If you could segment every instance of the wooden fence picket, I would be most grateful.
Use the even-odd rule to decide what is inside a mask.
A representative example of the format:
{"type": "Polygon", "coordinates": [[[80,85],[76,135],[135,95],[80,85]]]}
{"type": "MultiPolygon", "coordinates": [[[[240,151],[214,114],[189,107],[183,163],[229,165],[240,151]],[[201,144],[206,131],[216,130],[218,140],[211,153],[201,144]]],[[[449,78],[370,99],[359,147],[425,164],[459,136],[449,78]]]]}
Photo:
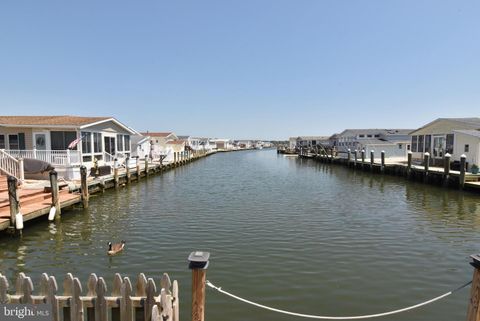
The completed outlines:
{"type": "Polygon", "coordinates": [[[9,284],[8,279],[0,273],[0,304],[10,303],[37,304],[48,303],[51,307],[53,321],[135,321],[139,320],[148,321],[179,321],[179,313],[178,283],[175,279],[172,283],[167,273],[163,274],[160,280],[158,290],[154,278],[147,278],[142,272],[138,275],[134,293],[132,283],[128,277],[123,277],[118,273],[114,274],[110,297],[107,293],[107,285],[103,277],[98,277],[93,272],[89,277],[83,294],[82,285],[79,279],[68,272],[63,280],[63,294],[57,294],[59,290],[55,276],[50,276],[45,273],[41,275],[38,288],[38,294],[34,295],[34,285],[30,277],[23,273],[19,273],[15,282],[14,294],[9,295],[9,284]]]}

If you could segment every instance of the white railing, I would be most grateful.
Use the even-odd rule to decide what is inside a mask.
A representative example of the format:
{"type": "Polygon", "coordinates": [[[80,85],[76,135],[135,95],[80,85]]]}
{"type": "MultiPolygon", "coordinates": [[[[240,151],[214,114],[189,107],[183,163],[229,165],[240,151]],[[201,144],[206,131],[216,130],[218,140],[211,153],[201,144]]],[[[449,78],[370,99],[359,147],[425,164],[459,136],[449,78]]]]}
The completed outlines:
{"type": "Polygon", "coordinates": [[[6,150],[4,151],[15,158],[27,158],[41,160],[47,162],[52,165],[63,166],[81,163],[81,156],[80,151],[72,150],[6,150]]]}
{"type": "Polygon", "coordinates": [[[116,158],[112,155],[106,152],[103,152],[103,161],[106,163],[113,163],[115,159],[116,158]]]}
{"type": "Polygon", "coordinates": [[[24,180],[23,160],[19,159],[17,159],[8,154],[5,150],[0,150],[0,172],[13,176],[19,180],[22,181],[24,180]]]}

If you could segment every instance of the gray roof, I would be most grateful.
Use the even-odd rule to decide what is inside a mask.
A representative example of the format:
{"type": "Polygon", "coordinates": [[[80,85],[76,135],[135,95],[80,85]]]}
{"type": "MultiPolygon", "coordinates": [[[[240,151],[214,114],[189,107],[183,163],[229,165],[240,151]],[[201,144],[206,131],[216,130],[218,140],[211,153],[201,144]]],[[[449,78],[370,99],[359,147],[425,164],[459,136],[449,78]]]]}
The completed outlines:
{"type": "Polygon", "coordinates": [[[329,136],[300,136],[296,139],[305,140],[328,140],[329,138],[329,136]]]}
{"type": "Polygon", "coordinates": [[[478,130],[454,130],[455,134],[456,132],[460,133],[476,137],[480,138],[480,131],[478,130]]]}
{"type": "Polygon", "coordinates": [[[465,127],[475,129],[480,129],[480,118],[476,117],[470,117],[466,118],[438,118],[431,122],[417,129],[410,132],[410,135],[415,135],[415,134],[424,132],[424,129],[440,121],[449,121],[463,124],[465,125],[461,127],[465,127]]]}
{"type": "Polygon", "coordinates": [[[376,128],[378,129],[346,129],[339,134],[337,135],[342,136],[350,135],[373,134],[396,135],[408,135],[411,131],[412,133],[412,129],[380,129],[376,128]]]}

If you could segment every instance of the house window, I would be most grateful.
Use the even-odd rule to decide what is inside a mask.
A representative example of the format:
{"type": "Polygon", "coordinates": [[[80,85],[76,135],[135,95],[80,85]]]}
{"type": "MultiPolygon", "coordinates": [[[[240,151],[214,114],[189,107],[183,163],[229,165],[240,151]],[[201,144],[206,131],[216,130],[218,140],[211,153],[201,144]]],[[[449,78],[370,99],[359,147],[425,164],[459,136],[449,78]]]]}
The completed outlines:
{"type": "Polygon", "coordinates": [[[359,138],[364,138],[365,136],[366,135],[363,134],[359,135],[359,138]]]}
{"type": "MultiPolygon", "coordinates": [[[[70,143],[77,139],[77,133],[74,131],[52,131],[50,132],[51,138],[51,149],[54,150],[67,150],[68,147],[70,143]]],[[[71,149],[73,150],[77,150],[77,146],[71,149]]]]}
{"type": "Polygon", "coordinates": [[[398,144],[399,149],[402,149],[402,144],[398,144]]]}
{"type": "Polygon", "coordinates": [[[465,144],[464,148],[464,152],[469,152],[469,144],[465,144]]]}
{"type": "Polygon", "coordinates": [[[130,151],[131,146],[130,145],[130,135],[126,135],[124,136],[125,140],[125,151],[130,151]]]}
{"type": "Polygon", "coordinates": [[[103,134],[94,132],[93,135],[93,143],[94,153],[101,153],[102,151],[102,135],[103,134]]]}
{"type": "Polygon", "coordinates": [[[372,135],[370,134],[366,136],[369,138],[372,138],[372,135]]]}
{"type": "Polygon", "coordinates": [[[10,134],[9,136],[8,134],[9,145],[9,149],[12,150],[19,150],[19,142],[18,135],[16,134],[10,134]]]}
{"type": "Polygon", "coordinates": [[[417,152],[417,144],[418,136],[412,136],[412,142],[411,144],[412,152],[417,152]]]}
{"type": "Polygon", "coordinates": [[[122,152],[124,150],[123,145],[123,135],[118,134],[117,137],[117,151],[122,152]]]}
{"type": "Polygon", "coordinates": [[[381,136],[379,134],[375,134],[374,136],[375,138],[379,138],[381,136]]]}
{"type": "Polygon", "coordinates": [[[425,135],[425,140],[424,144],[425,148],[425,152],[429,152],[430,154],[431,148],[431,135],[425,135]]]}
{"type": "Polygon", "coordinates": [[[454,135],[452,134],[447,134],[446,137],[446,153],[450,153],[451,154],[453,153],[454,135]]]}
{"type": "MultiPolygon", "coordinates": [[[[92,142],[91,133],[89,132],[81,132],[82,142],[82,153],[84,154],[88,154],[92,153],[92,142]]],[[[84,159],[85,161],[85,158],[84,159]]]]}
{"type": "Polygon", "coordinates": [[[5,141],[5,135],[0,135],[0,149],[5,149],[6,146],[5,141]]]}
{"type": "Polygon", "coordinates": [[[411,149],[411,145],[409,144],[407,144],[407,150],[410,151],[411,149]]]}
{"type": "Polygon", "coordinates": [[[418,147],[418,152],[424,152],[424,136],[422,135],[420,136],[418,136],[418,144],[417,149],[418,147]]]}

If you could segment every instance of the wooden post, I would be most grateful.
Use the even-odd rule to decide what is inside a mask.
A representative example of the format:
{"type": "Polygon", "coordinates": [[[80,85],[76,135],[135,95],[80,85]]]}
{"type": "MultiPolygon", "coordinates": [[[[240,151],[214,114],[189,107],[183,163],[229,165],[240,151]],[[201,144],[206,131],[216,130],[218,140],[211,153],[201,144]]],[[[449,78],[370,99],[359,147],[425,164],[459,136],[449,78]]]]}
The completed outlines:
{"type": "Polygon", "coordinates": [[[334,155],[334,150],[332,147],[331,152],[330,162],[333,163],[334,155]]]}
{"type": "Polygon", "coordinates": [[[119,183],[118,166],[118,161],[116,157],[114,160],[114,184],[115,188],[117,188],[119,187],[119,183]]]}
{"type": "Polygon", "coordinates": [[[462,154],[460,158],[460,170],[459,183],[459,187],[463,189],[465,184],[466,165],[466,155],[464,154],[462,154]]]}
{"type": "Polygon", "coordinates": [[[450,163],[451,155],[448,153],[446,153],[444,159],[444,178],[443,176],[445,186],[448,186],[449,182],[450,170],[450,163]]]}
{"type": "Polygon", "coordinates": [[[424,180],[427,184],[428,181],[429,167],[430,154],[427,152],[425,152],[424,157],[424,180]]]}
{"type": "Polygon", "coordinates": [[[173,161],[174,165],[176,165],[177,159],[177,154],[178,153],[174,152],[174,163],[173,161]]]}
{"type": "Polygon", "coordinates": [[[55,215],[55,219],[59,219],[61,215],[61,208],[59,198],[58,176],[57,171],[53,170],[49,172],[51,189],[52,201],[52,206],[54,206],[56,210],[55,215]]]}
{"type": "Polygon", "coordinates": [[[374,150],[371,150],[370,155],[370,171],[373,171],[374,165],[374,150]]]}
{"type": "Polygon", "coordinates": [[[385,170],[385,151],[382,150],[381,153],[381,172],[384,172],[385,170]]]}
{"type": "Polygon", "coordinates": [[[470,293],[470,298],[468,307],[467,312],[467,321],[480,321],[480,312],[479,308],[480,302],[480,255],[477,254],[469,256],[472,258],[473,262],[469,263],[474,267],[474,269],[471,288],[470,293]]]}
{"type": "Polygon", "coordinates": [[[139,181],[141,176],[140,170],[139,157],[138,155],[136,158],[136,167],[137,177],[137,181],[139,181]]]}
{"type": "Polygon", "coordinates": [[[148,177],[149,175],[149,169],[148,160],[148,156],[145,156],[145,176],[148,177]]]}
{"type": "Polygon", "coordinates": [[[407,171],[406,173],[408,178],[410,178],[411,174],[412,160],[412,151],[409,151],[407,155],[407,171]]]}
{"type": "Polygon", "coordinates": [[[357,163],[358,159],[357,151],[355,148],[354,153],[354,168],[355,168],[357,167],[357,163]]]}
{"type": "Polygon", "coordinates": [[[126,169],[126,178],[127,184],[130,184],[131,182],[131,176],[129,164],[130,160],[129,156],[128,158],[127,156],[125,161],[126,169]]]}
{"type": "Polygon", "coordinates": [[[10,207],[10,228],[15,228],[15,221],[16,215],[19,211],[19,204],[17,196],[17,180],[16,178],[12,176],[8,176],[7,181],[8,187],[8,191],[10,207]]]}
{"type": "Polygon", "coordinates": [[[351,158],[351,151],[349,148],[347,151],[347,164],[348,168],[350,166],[351,158]]]}
{"type": "Polygon", "coordinates": [[[365,157],[365,151],[366,150],[362,149],[361,154],[361,159],[362,163],[361,165],[362,169],[364,169],[365,157]]]}
{"type": "Polygon", "coordinates": [[[208,259],[210,254],[207,252],[196,251],[191,253],[188,258],[189,262],[189,267],[192,271],[192,321],[204,321],[205,303],[205,293],[206,271],[209,263],[208,259]]]}
{"type": "Polygon", "coordinates": [[[89,193],[87,181],[87,171],[86,167],[82,165],[80,168],[81,182],[81,191],[82,203],[84,208],[88,208],[89,198],[89,193]]]}
{"type": "Polygon", "coordinates": [[[18,160],[19,168],[19,172],[20,170],[19,176],[20,184],[24,184],[23,183],[25,179],[24,174],[24,162],[23,158],[19,158],[18,160]]]}

